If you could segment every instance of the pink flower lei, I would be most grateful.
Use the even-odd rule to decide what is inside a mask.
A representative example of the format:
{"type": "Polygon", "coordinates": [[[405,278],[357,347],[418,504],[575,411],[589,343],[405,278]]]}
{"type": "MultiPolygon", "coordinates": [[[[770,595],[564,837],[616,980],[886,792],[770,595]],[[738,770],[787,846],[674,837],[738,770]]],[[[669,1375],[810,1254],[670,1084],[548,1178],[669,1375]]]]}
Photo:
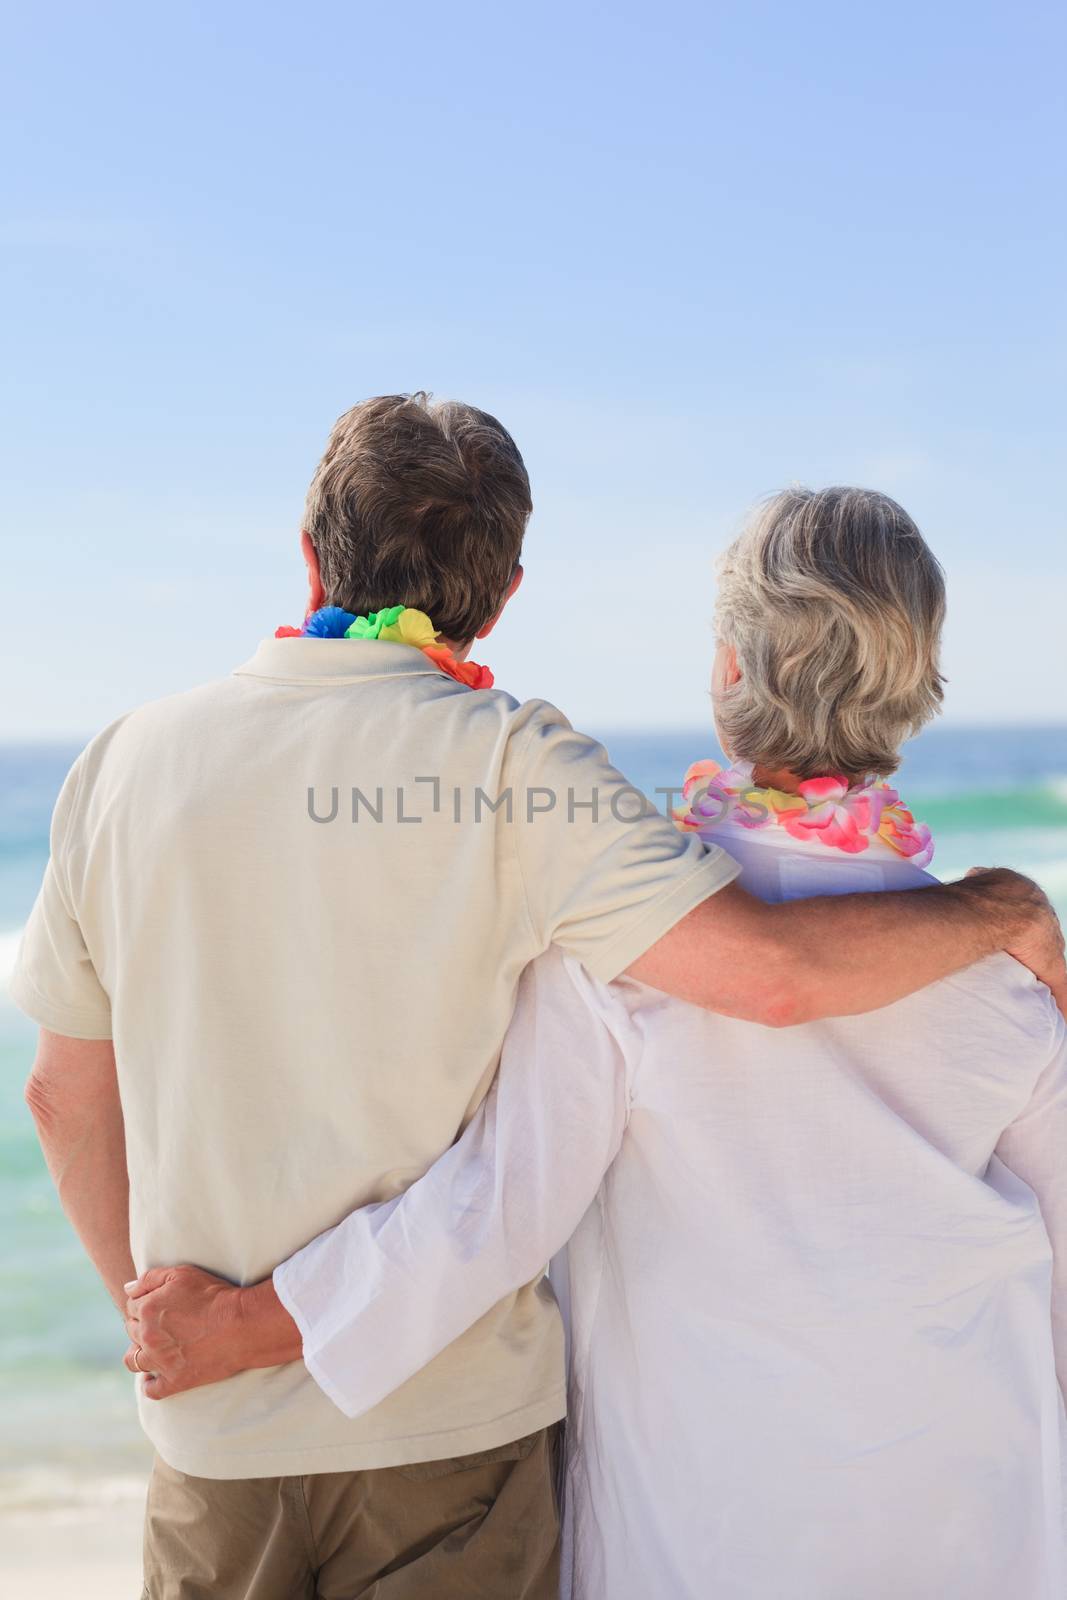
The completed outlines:
{"type": "Polygon", "coordinates": [[[754,784],[751,764],[740,763],[726,769],[710,759],[694,763],[687,771],[682,793],[688,805],[675,815],[683,828],[706,829],[728,820],[753,830],[778,825],[799,841],[811,841],[855,855],[866,851],[875,837],[920,868],[928,865],[935,851],[929,827],[917,822],[896,791],[883,780],[874,778],[850,787],[842,776],[819,777],[798,783],[796,794],[754,784]]]}

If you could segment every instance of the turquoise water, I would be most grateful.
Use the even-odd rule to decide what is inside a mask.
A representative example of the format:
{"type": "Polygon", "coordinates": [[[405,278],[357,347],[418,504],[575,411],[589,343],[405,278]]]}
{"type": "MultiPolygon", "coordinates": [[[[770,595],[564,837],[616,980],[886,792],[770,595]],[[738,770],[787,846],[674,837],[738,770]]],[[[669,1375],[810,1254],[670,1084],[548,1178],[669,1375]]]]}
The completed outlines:
{"type": "MultiPolygon", "coordinates": [[[[130,1380],[119,1364],[126,1343],[117,1318],[58,1208],[23,1102],[22,1088],[32,1057],[34,1030],[0,994],[0,1305],[0,1501],[53,1496],[55,1473],[120,1476],[148,1461],[134,1415],[130,1380]]],[[[904,797],[933,829],[938,847],[933,867],[943,876],[957,876],[972,865],[1012,865],[1039,880],[1067,919],[1067,728],[1008,730],[942,729],[931,731],[910,748],[898,781],[904,797]]],[[[7,972],[45,864],[50,808],[75,750],[0,746],[0,984],[7,972]]],[[[677,783],[692,759],[717,753],[705,734],[629,734],[605,738],[617,764],[646,792],[677,783]]]]}

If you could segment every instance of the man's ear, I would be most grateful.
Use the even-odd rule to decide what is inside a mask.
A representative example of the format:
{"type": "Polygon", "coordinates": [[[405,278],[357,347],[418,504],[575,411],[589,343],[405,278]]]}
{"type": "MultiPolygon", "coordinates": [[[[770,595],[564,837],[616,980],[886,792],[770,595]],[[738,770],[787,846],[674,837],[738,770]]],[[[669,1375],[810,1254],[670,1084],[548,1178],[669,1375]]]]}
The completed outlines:
{"type": "Polygon", "coordinates": [[[507,604],[517,591],[522,581],[524,573],[523,566],[517,565],[503,600],[497,610],[483,627],[476,634],[476,639],[483,639],[491,633],[499,620],[507,604]]]}
{"type": "Polygon", "coordinates": [[[309,585],[308,615],[324,606],[325,598],[317,553],[307,531],[302,529],[300,537],[300,545],[303,558],[307,568],[309,585]]]}

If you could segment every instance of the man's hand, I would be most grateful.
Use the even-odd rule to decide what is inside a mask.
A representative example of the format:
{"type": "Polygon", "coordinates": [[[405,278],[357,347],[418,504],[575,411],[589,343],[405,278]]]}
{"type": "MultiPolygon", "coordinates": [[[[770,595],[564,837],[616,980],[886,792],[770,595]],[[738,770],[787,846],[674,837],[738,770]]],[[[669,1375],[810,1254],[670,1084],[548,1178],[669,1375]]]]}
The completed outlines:
{"type": "Polygon", "coordinates": [[[152,1269],[127,1286],[126,1325],[132,1343],[124,1358],[127,1369],[144,1374],[144,1395],[156,1401],[204,1385],[219,1382],[245,1370],[282,1364],[301,1359],[302,1345],[299,1329],[279,1300],[270,1278],[249,1288],[239,1288],[194,1266],[152,1269]]]}
{"type": "Polygon", "coordinates": [[[1019,915],[1018,931],[1006,938],[1004,949],[1049,988],[1062,1013],[1067,1017],[1067,970],[1063,929],[1045,893],[1030,879],[1004,869],[971,868],[960,888],[972,887],[988,897],[988,903],[998,902],[1019,915]]]}

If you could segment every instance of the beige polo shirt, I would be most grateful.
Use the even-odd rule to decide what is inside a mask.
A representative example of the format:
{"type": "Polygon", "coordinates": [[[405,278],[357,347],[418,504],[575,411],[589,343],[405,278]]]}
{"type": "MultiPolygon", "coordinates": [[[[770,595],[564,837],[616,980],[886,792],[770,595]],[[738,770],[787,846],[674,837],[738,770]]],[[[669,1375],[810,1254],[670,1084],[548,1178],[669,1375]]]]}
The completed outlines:
{"type": "MultiPolygon", "coordinates": [[[[239,1283],[252,1282],[355,1207],[401,1193],[456,1138],[491,1082],[523,967],[554,942],[603,980],[614,978],[687,912],[737,874],[732,859],[646,813],[598,745],[575,732],[553,706],[459,686],[407,646],[361,640],[270,639],[232,677],[138,709],[97,737],[75,764],[56,805],[49,867],[22,944],[11,994],[41,1026],[78,1038],[113,1037],[127,1132],[132,1246],[137,1268],[191,1261],[239,1283]]],[[[555,1421],[564,1411],[561,1326],[548,1287],[540,1281],[511,1296],[370,1414],[348,1420],[297,1362],[140,1407],[145,1429],[168,1464],[197,1476],[242,1477],[393,1466],[488,1449],[555,1421]]]]}

